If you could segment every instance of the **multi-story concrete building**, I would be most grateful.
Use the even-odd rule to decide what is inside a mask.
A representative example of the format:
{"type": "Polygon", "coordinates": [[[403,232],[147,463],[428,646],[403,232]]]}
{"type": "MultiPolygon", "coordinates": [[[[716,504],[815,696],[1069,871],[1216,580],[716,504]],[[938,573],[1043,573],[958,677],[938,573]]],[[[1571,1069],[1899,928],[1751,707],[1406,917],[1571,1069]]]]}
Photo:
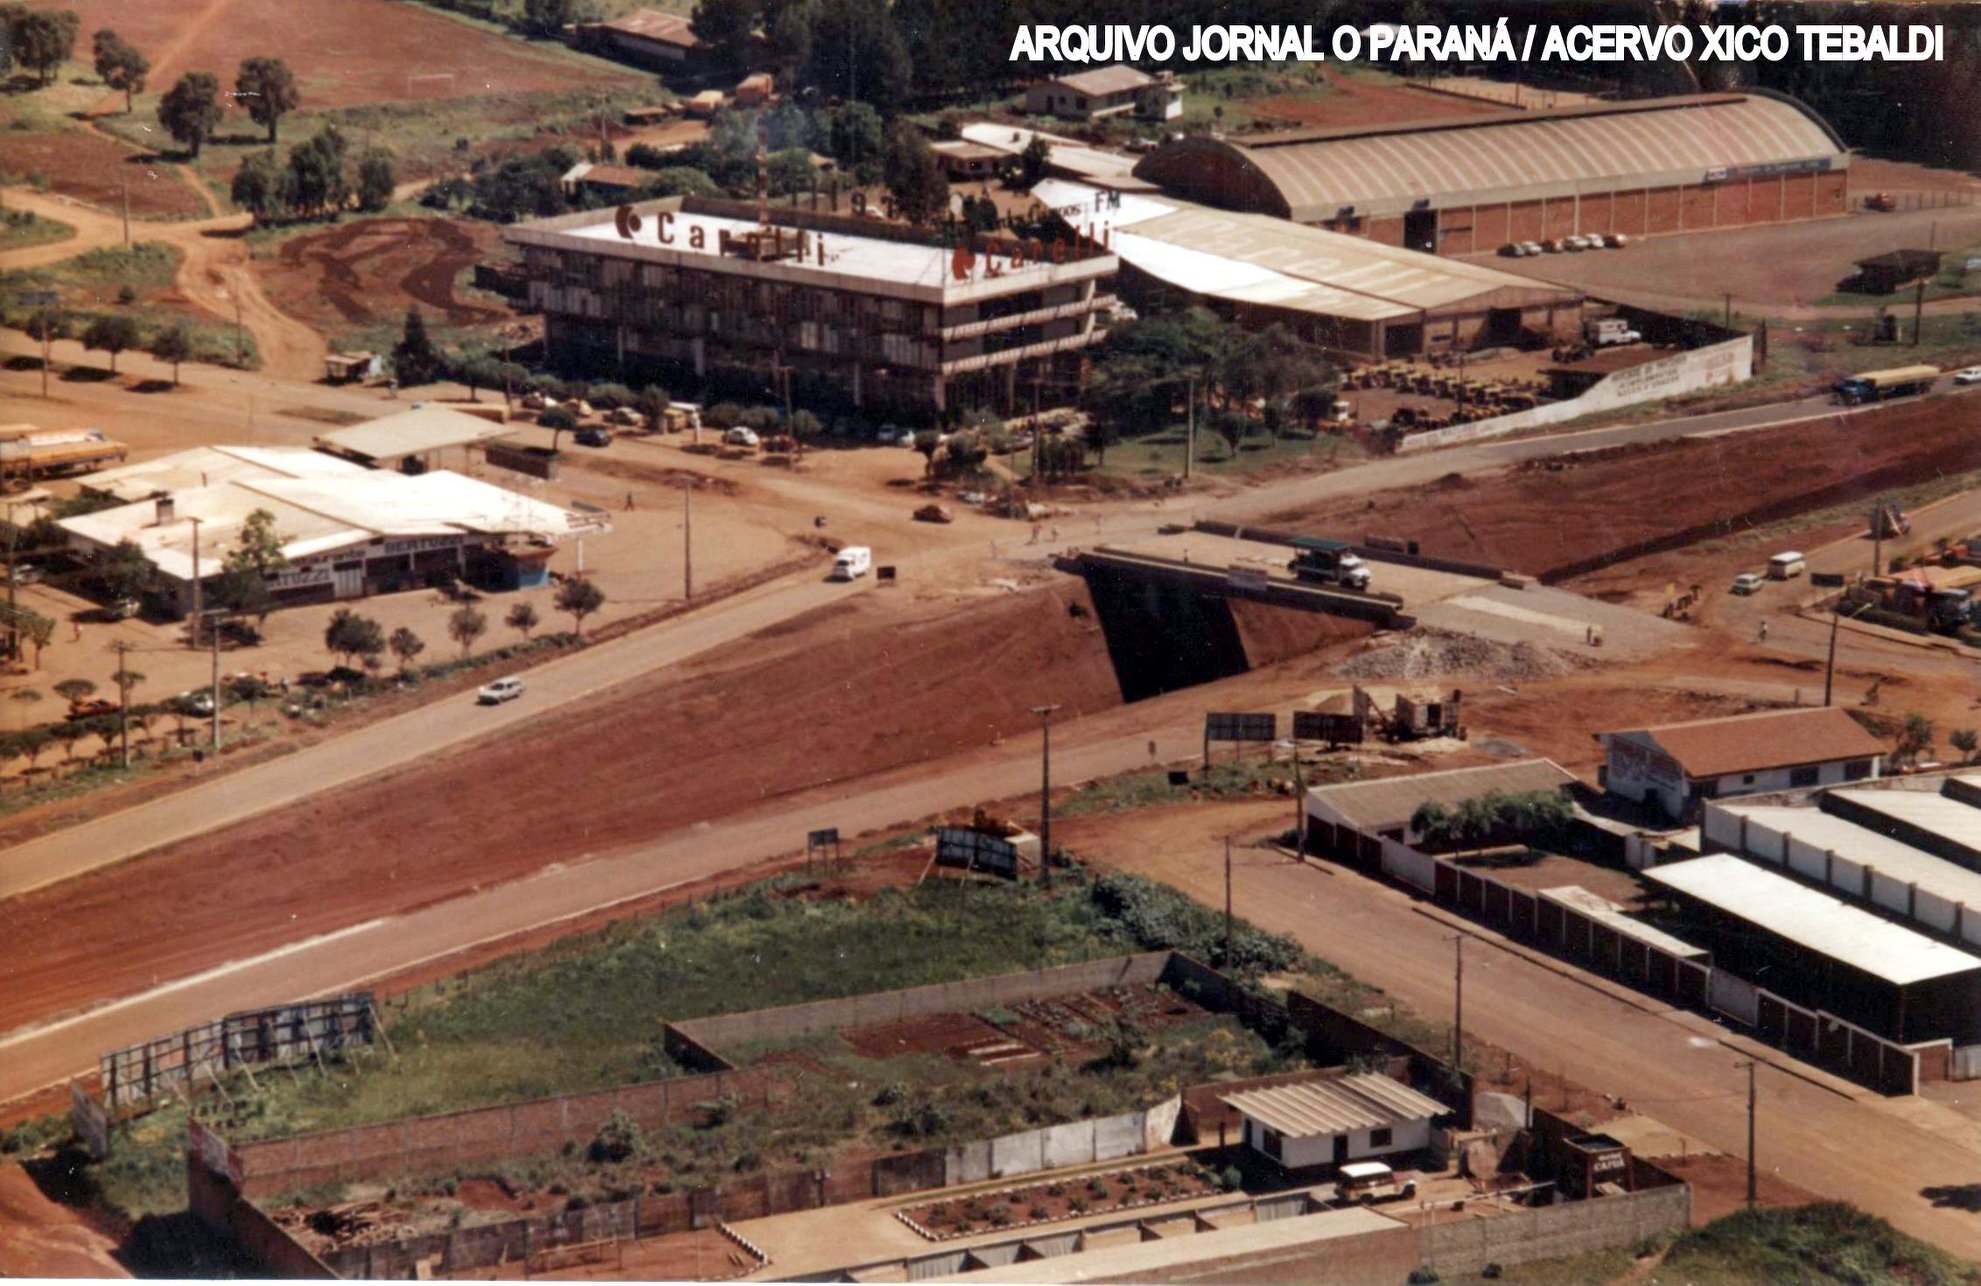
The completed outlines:
{"type": "Polygon", "coordinates": [[[580,371],[679,381],[684,375],[740,395],[891,411],[936,413],[980,405],[1007,411],[1074,390],[1083,375],[1082,350],[1105,335],[1098,319],[1116,303],[1109,291],[1118,260],[1101,246],[1073,235],[1048,243],[989,238],[952,246],[933,234],[886,223],[780,209],[761,224],[753,206],[690,197],[647,202],[620,212],[592,211],[517,225],[506,236],[523,250],[528,303],[546,317],[546,340],[553,361],[580,371]]]}

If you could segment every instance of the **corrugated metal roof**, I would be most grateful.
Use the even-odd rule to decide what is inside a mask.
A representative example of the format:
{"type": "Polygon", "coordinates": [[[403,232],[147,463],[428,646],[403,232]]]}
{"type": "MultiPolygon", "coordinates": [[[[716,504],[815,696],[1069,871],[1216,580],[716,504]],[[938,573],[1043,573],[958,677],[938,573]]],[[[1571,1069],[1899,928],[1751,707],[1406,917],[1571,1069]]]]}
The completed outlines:
{"type": "Polygon", "coordinates": [[[1885,747],[1844,710],[1835,706],[1766,711],[1635,729],[1603,736],[1627,735],[1634,740],[1648,740],[1668,754],[1689,777],[1714,777],[1817,763],[1877,757],[1885,754],[1885,747]]]}
{"type": "Polygon", "coordinates": [[[1117,64],[1110,66],[1056,77],[1045,83],[1061,85],[1081,93],[1097,96],[1106,96],[1134,91],[1154,83],[1154,78],[1130,66],[1117,64]]]}
{"type": "Polygon", "coordinates": [[[1465,205],[1488,195],[1504,199],[1527,189],[1646,181],[1700,182],[1720,171],[1803,162],[1845,166],[1848,154],[1827,126],[1804,106],[1779,96],[1707,95],[1614,104],[1542,114],[1462,120],[1430,126],[1297,133],[1244,140],[1186,139],[1149,156],[1137,169],[1138,176],[1185,191],[1193,187],[1183,172],[1191,157],[1220,152],[1226,165],[1256,171],[1277,193],[1294,221],[1333,217],[1341,208],[1426,199],[1433,205],[1465,205]]]}
{"type": "Polygon", "coordinates": [[[690,19],[680,15],[649,9],[640,9],[613,19],[606,20],[596,25],[608,31],[687,48],[695,47],[701,43],[693,31],[690,19]]]}
{"type": "Polygon", "coordinates": [[[1097,239],[1106,234],[1122,260],[1176,287],[1198,295],[1360,321],[1374,321],[1454,310],[1574,301],[1574,290],[1477,264],[1427,254],[1267,216],[1217,210],[1165,197],[1123,194],[1117,202],[1090,186],[1061,180],[1045,180],[1033,189],[1036,198],[1097,239]]]}
{"type": "Polygon", "coordinates": [[[1571,885],[1542,890],[1536,895],[1541,899],[1573,910],[1633,940],[1681,959],[1699,959],[1710,954],[1703,949],[1628,916],[1621,906],[1579,885],[1571,885]]]}
{"type": "Polygon", "coordinates": [[[318,435],[316,442],[326,447],[373,460],[391,459],[484,441],[511,433],[513,428],[451,408],[428,405],[318,435]]]}
{"type": "Polygon", "coordinates": [[[1981,810],[1955,797],[1940,793],[1916,790],[1851,788],[1832,791],[1836,796],[1880,815],[1906,823],[1970,849],[1981,849],[1981,810]]]}
{"type": "MultiPolygon", "coordinates": [[[[1814,808],[1773,805],[1714,804],[1707,807],[1750,821],[1857,864],[1870,866],[1879,874],[1902,884],[1917,884],[1918,889],[1957,904],[1981,909],[1981,872],[1975,872],[1872,829],[1814,808]]],[[[1911,795],[1917,792],[1866,792],[1852,794],[1911,795]]],[[[1925,795],[1925,800],[1942,801],[1939,795],[1925,795]]],[[[1981,811],[1969,809],[1977,818],[1981,822],[1981,811]]]]}
{"type": "Polygon", "coordinates": [[[1736,856],[1720,854],[1647,869],[1643,874],[1647,879],[1801,946],[1892,984],[1901,986],[1981,969],[1981,958],[1945,945],[1736,856]]]}
{"type": "Polygon", "coordinates": [[[1548,759],[1535,759],[1317,787],[1308,790],[1310,814],[1315,805],[1324,805],[1349,824],[1366,832],[1405,825],[1419,806],[1433,800],[1452,810],[1469,800],[1497,791],[1510,794],[1560,789],[1576,781],[1574,775],[1548,759]]]}
{"type": "Polygon", "coordinates": [[[129,503],[229,481],[274,477],[320,476],[360,472],[364,466],[308,447],[290,446],[228,446],[197,447],[146,461],[91,473],[80,480],[82,487],[129,503]]]}
{"type": "Polygon", "coordinates": [[[1304,1082],[1224,1096],[1222,1101],[1266,1127],[1292,1137],[1324,1136],[1382,1127],[1404,1121],[1427,1120],[1451,1110],[1440,1103],[1386,1076],[1365,1073],[1333,1079],[1304,1082]]]}

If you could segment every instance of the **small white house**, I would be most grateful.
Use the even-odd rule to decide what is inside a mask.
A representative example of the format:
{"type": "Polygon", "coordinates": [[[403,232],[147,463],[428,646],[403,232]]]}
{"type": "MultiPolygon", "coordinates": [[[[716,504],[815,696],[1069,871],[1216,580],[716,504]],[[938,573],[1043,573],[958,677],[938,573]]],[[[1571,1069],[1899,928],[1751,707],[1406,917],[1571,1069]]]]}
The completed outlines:
{"type": "Polygon", "coordinates": [[[1654,802],[1671,818],[1686,818],[1703,800],[1863,781],[1877,777],[1884,746],[1840,707],[1816,707],[1773,711],[1596,734],[1607,753],[1600,781],[1608,793],[1640,803],[1654,802]]]}
{"type": "Polygon", "coordinates": [[[1244,1117],[1244,1142],[1289,1171],[1308,1171],[1364,1159],[1413,1152],[1429,1147],[1432,1120],[1452,1109],[1389,1077],[1371,1072],[1241,1092],[1222,1099],[1244,1117]]]}
{"type": "Polygon", "coordinates": [[[1131,114],[1137,119],[1158,122],[1180,118],[1183,112],[1183,85],[1169,72],[1153,76],[1126,65],[1117,64],[1037,82],[1027,89],[1027,111],[1035,115],[1053,115],[1063,119],[1094,120],[1109,116],[1131,114]]]}

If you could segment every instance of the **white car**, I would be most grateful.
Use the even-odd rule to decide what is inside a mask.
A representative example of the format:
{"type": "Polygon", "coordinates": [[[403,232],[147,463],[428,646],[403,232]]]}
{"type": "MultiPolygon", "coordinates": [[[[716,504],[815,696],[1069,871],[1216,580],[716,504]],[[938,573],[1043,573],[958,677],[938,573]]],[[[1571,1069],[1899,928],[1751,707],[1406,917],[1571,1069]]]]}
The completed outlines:
{"type": "Polygon", "coordinates": [[[1523,257],[1536,257],[1544,254],[1544,249],[1540,242],[1533,241],[1519,242],[1523,257]]]}
{"type": "Polygon", "coordinates": [[[497,679],[479,688],[477,694],[478,704],[493,705],[500,704],[520,697],[524,690],[524,682],[519,678],[511,676],[497,679]]]}
{"type": "Polygon", "coordinates": [[[756,432],[746,426],[735,426],[726,431],[723,440],[724,444],[754,449],[759,446],[760,440],[756,432]]]}
{"type": "Polygon", "coordinates": [[[1968,385],[1981,383],[1981,366],[1960,369],[1952,375],[1952,382],[1957,385],[1968,385]]]}
{"type": "Polygon", "coordinates": [[[1755,593],[1763,587],[1764,581],[1763,577],[1754,573],[1742,573],[1735,578],[1730,588],[1730,592],[1736,595],[1750,595],[1755,593]]]}

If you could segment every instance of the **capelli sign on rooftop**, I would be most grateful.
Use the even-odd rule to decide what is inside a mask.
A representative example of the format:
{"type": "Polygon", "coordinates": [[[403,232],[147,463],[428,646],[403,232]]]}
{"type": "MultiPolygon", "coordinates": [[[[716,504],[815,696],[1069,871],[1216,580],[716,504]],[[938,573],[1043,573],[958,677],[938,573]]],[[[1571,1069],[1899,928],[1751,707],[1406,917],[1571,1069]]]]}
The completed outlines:
{"type": "Polygon", "coordinates": [[[1019,26],[1013,38],[1010,61],[1055,64],[1163,63],[1179,58],[1191,63],[1366,61],[1376,63],[1516,63],[1613,64],[1699,59],[1714,61],[1917,62],[1944,60],[1944,29],[1939,25],[1749,24],[1701,27],[1653,24],[1531,25],[1515,30],[1503,18],[1497,24],[1342,26],[1324,30],[1311,25],[1196,25],[1179,32],[1169,25],[1085,24],[1019,26]]]}

